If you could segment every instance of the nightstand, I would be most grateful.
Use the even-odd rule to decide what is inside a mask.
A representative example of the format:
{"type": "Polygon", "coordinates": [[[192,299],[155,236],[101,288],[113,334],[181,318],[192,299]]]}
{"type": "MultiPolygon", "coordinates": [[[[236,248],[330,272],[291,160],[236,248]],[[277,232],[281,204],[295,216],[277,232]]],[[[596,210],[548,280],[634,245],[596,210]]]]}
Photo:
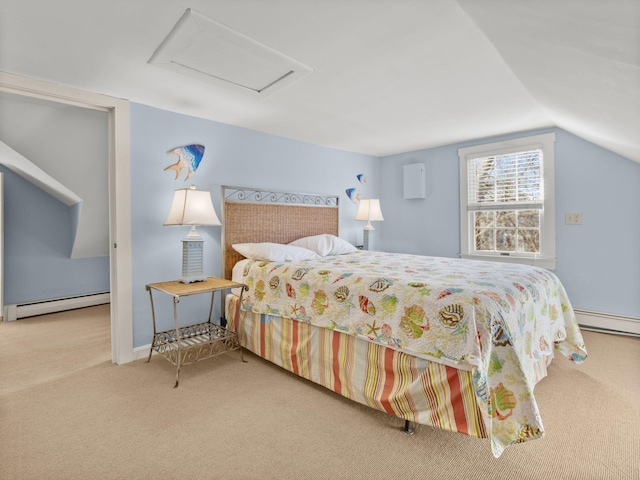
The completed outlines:
{"type": "MultiPolygon", "coordinates": [[[[215,293],[220,291],[222,295],[228,290],[235,288],[240,288],[240,306],[244,291],[249,289],[246,285],[215,277],[208,277],[203,281],[186,284],[179,281],[173,281],[149,284],[144,287],[149,293],[154,332],[152,344],[147,362],[150,361],[153,351],[163,355],[167,360],[177,367],[176,372],[176,380],[174,388],[178,387],[181,366],[239,349],[242,361],[246,363],[239,341],[238,333],[211,322],[215,293]],[[211,293],[208,319],[206,322],[189,324],[181,327],[179,323],[177,306],[181,297],[211,293]],[[173,297],[173,313],[175,325],[175,329],[158,332],[156,328],[156,320],[153,295],[154,291],[167,294],[173,297]]],[[[237,320],[238,311],[236,311],[236,325],[241,324],[237,320]]]]}

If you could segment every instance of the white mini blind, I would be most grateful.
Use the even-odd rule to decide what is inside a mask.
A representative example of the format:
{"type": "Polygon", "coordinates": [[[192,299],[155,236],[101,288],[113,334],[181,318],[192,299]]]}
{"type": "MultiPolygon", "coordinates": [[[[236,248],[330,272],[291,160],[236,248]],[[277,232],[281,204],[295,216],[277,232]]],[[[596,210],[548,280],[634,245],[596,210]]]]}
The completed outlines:
{"type": "Polygon", "coordinates": [[[473,210],[479,210],[509,207],[517,209],[524,208],[542,208],[544,199],[543,176],[543,153],[541,149],[534,149],[525,151],[499,155],[473,158],[468,159],[468,209],[473,210]]]}

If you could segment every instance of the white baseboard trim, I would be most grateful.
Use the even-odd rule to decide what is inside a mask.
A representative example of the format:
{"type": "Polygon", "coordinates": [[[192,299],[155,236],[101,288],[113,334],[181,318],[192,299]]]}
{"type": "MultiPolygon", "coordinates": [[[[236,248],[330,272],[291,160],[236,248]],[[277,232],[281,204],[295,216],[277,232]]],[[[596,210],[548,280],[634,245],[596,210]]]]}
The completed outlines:
{"type": "Polygon", "coordinates": [[[20,318],[28,317],[87,307],[110,303],[110,293],[100,293],[62,299],[49,300],[45,301],[21,304],[17,304],[5,305],[3,319],[5,321],[14,321],[20,318]]]}
{"type": "Polygon", "coordinates": [[[577,320],[581,328],[585,330],[592,330],[607,333],[636,336],[640,336],[640,318],[613,314],[576,309],[575,312],[577,320]]]}
{"type": "MultiPolygon", "coordinates": [[[[148,358],[150,349],[151,349],[151,344],[146,345],[134,348],[133,353],[133,361],[135,361],[148,358]]],[[[155,356],[156,352],[154,352],[155,356]]]]}

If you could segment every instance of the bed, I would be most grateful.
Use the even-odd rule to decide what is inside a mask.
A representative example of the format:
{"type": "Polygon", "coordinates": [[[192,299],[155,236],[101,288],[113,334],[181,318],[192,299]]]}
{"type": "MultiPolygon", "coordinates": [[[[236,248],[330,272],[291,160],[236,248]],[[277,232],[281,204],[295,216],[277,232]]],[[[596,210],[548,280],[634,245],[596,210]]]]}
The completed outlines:
{"type": "Polygon", "coordinates": [[[569,300],[559,279],[547,270],[521,265],[356,250],[338,237],[339,197],[290,193],[224,186],[222,190],[223,230],[223,271],[226,278],[249,285],[241,305],[233,294],[226,297],[226,318],[233,319],[228,327],[237,331],[243,347],[283,368],[357,402],[404,419],[406,432],[411,421],[479,438],[489,438],[492,452],[498,458],[507,446],[543,437],[544,429],[534,394],[534,386],[545,376],[556,351],[577,364],[585,360],[587,352],[569,300]]]}

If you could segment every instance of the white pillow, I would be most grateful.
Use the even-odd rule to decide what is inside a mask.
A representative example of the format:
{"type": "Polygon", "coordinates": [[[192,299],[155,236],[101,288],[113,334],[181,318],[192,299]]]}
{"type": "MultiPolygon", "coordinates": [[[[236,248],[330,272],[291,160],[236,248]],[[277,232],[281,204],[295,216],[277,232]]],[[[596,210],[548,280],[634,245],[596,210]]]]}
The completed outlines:
{"type": "Polygon", "coordinates": [[[308,249],[295,246],[273,243],[244,243],[242,244],[236,244],[232,245],[233,249],[245,257],[253,260],[272,261],[294,261],[301,260],[318,259],[319,257],[316,253],[308,249]]]}
{"type": "Polygon", "coordinates": [[[313,251],[322,257],[329,255],[345,254],[357,251],[357,248],[348,242],[336,236],[328,234],[324,234],[320,235],[312,236],[301,238],[288,244],[292,246],[302,247],[313,251]]]}

